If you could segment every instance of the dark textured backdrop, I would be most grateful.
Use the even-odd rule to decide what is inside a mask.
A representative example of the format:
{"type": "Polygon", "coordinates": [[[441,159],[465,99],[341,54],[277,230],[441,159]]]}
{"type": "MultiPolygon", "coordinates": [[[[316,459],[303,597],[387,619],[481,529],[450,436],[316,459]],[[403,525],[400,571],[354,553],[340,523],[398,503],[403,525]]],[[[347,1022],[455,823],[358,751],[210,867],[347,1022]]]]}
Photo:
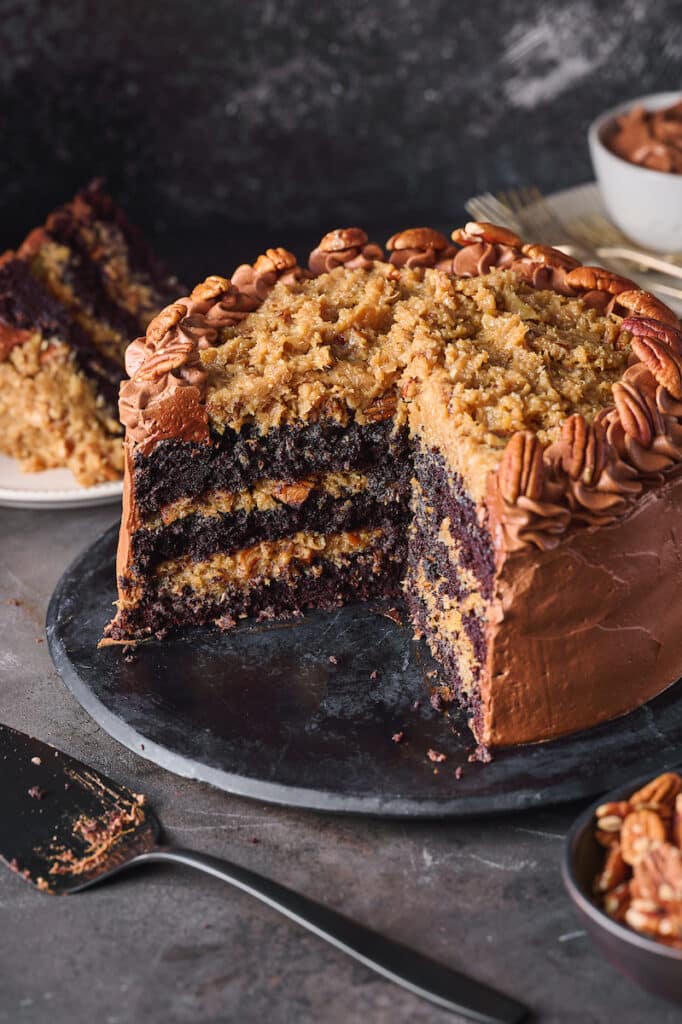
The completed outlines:
{"type": "Polygon", "coordinates": [[[681,86],[682,8],[678,0],[569,0],[559,4],[528,0],[406,0],[335,0],[334,4],[309,0],[219,0],[99,3],[95,0],[0,0],[0,244],[14,244],[33,223],[93,174],[106,173],[114,191],[187,277],[197,277],[225,249],[227,259],[260,237],[286,243],[341,221],[403,226],[427,217],[442,223],[460,220],[462,201],[475,190],[532,181],[549,190],[589,179],[585,128],[594,114],[626,97],[681,86]],[[212,239],[203,253],[196,244],[201,237],[212,239]]]}

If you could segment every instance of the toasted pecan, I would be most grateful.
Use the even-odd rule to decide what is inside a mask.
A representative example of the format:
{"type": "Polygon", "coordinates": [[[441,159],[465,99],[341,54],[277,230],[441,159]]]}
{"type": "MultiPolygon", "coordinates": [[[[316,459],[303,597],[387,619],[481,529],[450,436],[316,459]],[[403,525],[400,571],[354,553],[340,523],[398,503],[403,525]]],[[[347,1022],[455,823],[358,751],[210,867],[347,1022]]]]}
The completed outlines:
{"type": "Polygon", "coordinates": [[[449,244],[447,239],[440,232],[428,227],[418,227],[416,228],[406,229],[391,236],[386,243],[386,247],[389,252],[411,249],[432,249],[437,252],[447,249],[449,244]]]}
{"type": "Polygon", "coordinates": [[[325,234],[316,247],[324,253],[340,252],[352,248],[360,248],[368,243],[368,236],[361,228],[353,227],[335,229],[325,234]]]}
{"type": "Polygon", "coordinates": [[[660,385],[665,388],[676,399],[682,399],[682,358],[666,344],[650,336],[645,337],[632,337],[632,349],[634,353],[650,371],[660,385]]]}
{"type": "Polygon", "coordinates": [[[517,235],[505,228],[488,222],[472,222],[467,223],[464,227],[453,230],[450,237],[458,244],[464,246],[482,242],[506,245],[516,248],[522,247],[522,241],[517,235]]]}
{"type": "Polygon", "coordinates": [[[637,288],[636,284],[631,280],[599,267],[585,266],[578,266],[568,273],[566,279],[568,285],[576,290],[585,291],[600,291],[613,295],[632,290],[637,288]]]}
{"type": "Polygon", "coordinates": [[[499,485],[502,496],[509,504],[515,504],[521,495],[534,500],[539,500],[542,495],[544,479],[543,447],[536,435],[529,431],[517,431],[510,439],[505,449],[499,468],[499,485]]]}
{"type": "Polygon", "coordinates": [[[673,311],[656,297],[645,291],[639,289],[635,286],[630,290],[620,291],[614,304],[614,311],[622,309],[633,315],[639,315],[652,318],[675,327],[679,327],[679,319],[673,311]]]}

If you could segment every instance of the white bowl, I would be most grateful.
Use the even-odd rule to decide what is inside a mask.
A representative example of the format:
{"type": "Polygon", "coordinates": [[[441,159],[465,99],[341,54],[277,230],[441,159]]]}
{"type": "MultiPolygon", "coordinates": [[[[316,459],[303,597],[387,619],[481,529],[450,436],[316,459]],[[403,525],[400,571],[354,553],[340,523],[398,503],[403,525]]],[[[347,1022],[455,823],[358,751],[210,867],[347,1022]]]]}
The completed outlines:
{"type": "Polygon", "coordinates": [[[632,99],[602,114],[589,126],[588,139],[592,162],[606,208],[612,220],[635,242],[650,248],[670,253],[682,251],[682,174],[666,173],[632,164],[611,152],[604,142],[616,116],[640,105],[651,110],[667,107],[682,99],[682,92],[667,92],[632,99]]]}

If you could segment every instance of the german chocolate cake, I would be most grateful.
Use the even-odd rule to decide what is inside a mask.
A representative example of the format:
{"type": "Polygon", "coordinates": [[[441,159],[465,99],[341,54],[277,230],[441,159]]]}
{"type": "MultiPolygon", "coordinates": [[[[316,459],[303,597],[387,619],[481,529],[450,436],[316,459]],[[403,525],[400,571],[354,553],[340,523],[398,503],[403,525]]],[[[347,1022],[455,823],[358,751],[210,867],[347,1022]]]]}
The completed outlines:
{"type": "Polygon", "coordinates": [[[123,356],[128,343],[140,333],[159,310],[178,294],[178,283],[161,268],[143,237],[95,181],[71,201],[51,214],[42,228],[34,229],[17,251],[0,255],[0,451],[21,460],[22,469],[30,472],[63,465],[71,469],[79,483],[88,485],[121,477],[123,467],[122,431],[115,408],[120,384],[124,376],[123,356]]]}
{"type": "Polygon", "coordinates": [[[279,616],[364,598],[404,593],[415,630],[424,636],[440,666],[439,697],[462,704],[479,744],[499,746],[549,739],[623,714],[658,694],[682,673],[681,610],[676,606],[682,574],[682,337],[676,315],[634,283],[599,268],[581,266],[559,251],[528,244],[493,224],[471,223],[448,239],[429,228],[410,229],[388,239],[386,254],[359,229],[336,230],[323,238],[304,270],[286,250],[273,249],[227,278],[211,277],[161,313],[128,349],[119,409],[126,428],[124,503],[118,558],[119,608],[103,643],[128,643],[163,634],[176,625],[213,622],[225,629],[244,616],[279,616]]]}

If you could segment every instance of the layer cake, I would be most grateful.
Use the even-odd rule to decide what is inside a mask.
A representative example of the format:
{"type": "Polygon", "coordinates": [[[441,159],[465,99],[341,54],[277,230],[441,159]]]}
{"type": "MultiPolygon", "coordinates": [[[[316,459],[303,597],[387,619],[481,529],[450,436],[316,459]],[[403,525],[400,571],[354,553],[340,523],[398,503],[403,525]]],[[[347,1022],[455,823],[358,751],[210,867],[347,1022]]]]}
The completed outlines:
{"type": "Polygon", "coordinates": [[[120,477],[123,469],[122,431],[116,408],[119,385],[124,376],[124,353],[128,344],[179,291],[178,283],[161,267],[144,238],[96,181],[50,215],[43,227],[33,230],[17,251],[0,255],[0,451],[18,459],[26,472],[67,465],[81,484],[89,485],[120,477]]]}
{"type": "Polygon", "coordinates": [[[388,239],[386,253],[357,228],[331,231],[312,252],[305,270],[287,250],[273,249],[227,278],[211,277],[161,313],[128,349],[119,409],[126,428],[124,504],[117,567],[119,608],[103,643],[126,643],[162,636],[174,626],[210,622],[227,629],[243,616],[280,616],[363,598],[404,593],[415,630],[424,636],[441,668],[437,696],[462,705],[479,744],[497,746],[546,740],[625,713],[663,690],[682,673],[681,616],[675,606],[680,574],[679,515],[682,498],[682,337],[676,315],[634,283],[600,268],[582,267],[559,251],[529,244],[495,225],[472,222],[448,239],[428,228],[410,229],[388,239]]]}

